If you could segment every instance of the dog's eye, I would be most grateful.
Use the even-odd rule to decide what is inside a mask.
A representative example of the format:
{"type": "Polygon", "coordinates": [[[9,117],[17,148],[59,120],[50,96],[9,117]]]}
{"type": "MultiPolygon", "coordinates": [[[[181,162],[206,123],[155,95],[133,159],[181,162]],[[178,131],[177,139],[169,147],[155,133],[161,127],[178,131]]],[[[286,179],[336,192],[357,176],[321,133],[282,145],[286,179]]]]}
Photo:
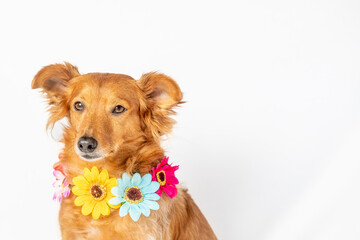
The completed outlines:
{"type": "Polygon", "coordinates": [[[84,108],[84,104],[78,101],[79,102],[75,102],[74,105],[74,109],[77,111],[83,111],[85,107],[84,108]]]}
{"type": "Polygon", "coordinates": [[[117,114],[119,114],[125,112],[127,109],[124,107],[120,105],[118,105],[113,109],[112,113],[117,114]]]}

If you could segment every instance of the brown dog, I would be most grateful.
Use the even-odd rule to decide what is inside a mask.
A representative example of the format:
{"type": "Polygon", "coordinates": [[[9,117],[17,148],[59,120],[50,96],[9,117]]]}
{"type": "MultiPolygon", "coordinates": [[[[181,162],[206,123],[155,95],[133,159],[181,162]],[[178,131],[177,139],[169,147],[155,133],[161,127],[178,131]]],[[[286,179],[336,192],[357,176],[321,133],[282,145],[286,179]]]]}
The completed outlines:
{"type": "MultiPolygon", "coordinates": [[[[127,75],[102,73],[79,74],[77,67],[67,63],[50,65],[42,68],[33,79],[32,89],[41,88],[46,95],[50,106],[50,115],[47,126],[51,128],[59,119],[67,118],[69,125],[65,127],[63,139],[64,147],[60,164],[64,167],[66,176],[69,181],[75,177],[83,174],[83,169],[95,166],[99,169],[106,169],[111,177],[120,178],[125,171],[131,175],[135,173],[146,174],[159,164],[164,157],[164,151],[160,145],[160,139],[162,135],[170,133],[174,122],[169,116],[175,113],[172,108],[181,103],[182,93],[177,83],[172,79],[164,74],[152,73],[145,74],[137,81],[127,75]]],[[[74,205],[75,194],[71,193],[69,197],[62,199],[59,219],[63,239],[182,239],[186,240],[195,239],[217,239],[204,216],[185,189],[178,187],[178,195],[171,199],[164,193],[158,201],[160,209],[156,211],[152,211],[149,217],[142,216],[136,223],[128,215],[120,217],[117,209],[111,209],[109,216],[102,216],[96,220],[89,216],[82,215],[80,207],[74,205]]]]}

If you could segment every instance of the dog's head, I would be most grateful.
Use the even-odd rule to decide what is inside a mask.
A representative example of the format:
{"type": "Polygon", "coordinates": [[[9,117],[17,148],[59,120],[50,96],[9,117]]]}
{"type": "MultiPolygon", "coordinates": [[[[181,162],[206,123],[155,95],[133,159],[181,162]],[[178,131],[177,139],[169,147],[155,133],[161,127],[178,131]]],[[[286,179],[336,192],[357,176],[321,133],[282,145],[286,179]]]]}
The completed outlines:
{"type": "Polygon", "coordinates": [[[124,152],[128,152],[148,142],[158,143],[161,136],[170,132],[174,121],[168,116],[174,113],[173,108],[181,102],[182,96],[181,90],[175,81],[166,75],[157,73],[146,73],[137,81],[129,76],[120,74],[96,73],[80,74],[75,66],[68,63],[45,66],[34,77],[32,84],[32,89],[41,88],[48,100],[50,115],[48,122],[48,127],[52,128],[57,121],[66,117],[69,123],[65,130],[64,141],[68,151],[72,151],[84,161],[97,161],[124,152]]]}

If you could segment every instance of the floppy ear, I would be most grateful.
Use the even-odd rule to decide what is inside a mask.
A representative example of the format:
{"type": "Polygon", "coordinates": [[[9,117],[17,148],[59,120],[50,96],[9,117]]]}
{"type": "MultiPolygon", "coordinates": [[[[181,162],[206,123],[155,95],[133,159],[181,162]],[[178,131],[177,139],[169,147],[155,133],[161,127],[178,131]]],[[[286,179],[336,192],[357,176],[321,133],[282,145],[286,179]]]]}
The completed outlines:
{"type": "Polygon", "coordinates": [[[140,111],[144,122],[144,126],[151,132],[156,141],[160,140],[159,136],[170,133],[175,121],[168,116],[176,113],[173,108],[179,104],[184,103],[181,102],[183,95],[177,83],[173,79],[166,75],[152,72],[143,75],[138,82],[139,86],[143,92],[145,97],[144,102],[140,104],[140,111]]]}
{"type": "Polygon", "coordinates": [[[32,82],[32,89],[41,88],[47,95],[50,101],[55,101],[63,96],[65,92],[69,80],[78,75],[79,75],[78,69],[74,66],[67,62],[63,64],[55,64],[46,66],[41,69],[35,76],[32,82]]]}
{"type": "Polygon", "coordinates": [[[50,112],[50,116],[48,122],[47,127],[51,126],[52,127],[55,123],[57,121],[64,117],[67,113],[66,106],[66,100],[64,97],[69,80],[79,75],[80,75],[76,66],[74,66],[67,62],[63,64],[55,64],[46,66],[41,69],[35,76],[33,80],[31,85],[32,89],[40,88],[46,95],[48,102],[51,106],[49,110],[50,112]]]}

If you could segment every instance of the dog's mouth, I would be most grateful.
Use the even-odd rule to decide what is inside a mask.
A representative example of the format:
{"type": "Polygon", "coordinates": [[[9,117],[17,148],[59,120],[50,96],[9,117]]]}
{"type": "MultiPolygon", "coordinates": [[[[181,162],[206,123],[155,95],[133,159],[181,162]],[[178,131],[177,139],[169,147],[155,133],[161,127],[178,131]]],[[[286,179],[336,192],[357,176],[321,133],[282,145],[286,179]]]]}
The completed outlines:
{"type": "Polygon", "coordinates": [[[102,155],[94,154],[80,154],[79,156],[83,159],[87,161],[96,161],[102,159],[103,157],[102,155]]]}
{"type": "Polygon", "coordinates": [[[106,156],[105,155],[98,151],[90,152],[92,153],[87,153],[81,152],[75,145],[75,151],[78,156],[83,160],[93,162],[93,161],[97,161],[102,159],[106,156]]]}

